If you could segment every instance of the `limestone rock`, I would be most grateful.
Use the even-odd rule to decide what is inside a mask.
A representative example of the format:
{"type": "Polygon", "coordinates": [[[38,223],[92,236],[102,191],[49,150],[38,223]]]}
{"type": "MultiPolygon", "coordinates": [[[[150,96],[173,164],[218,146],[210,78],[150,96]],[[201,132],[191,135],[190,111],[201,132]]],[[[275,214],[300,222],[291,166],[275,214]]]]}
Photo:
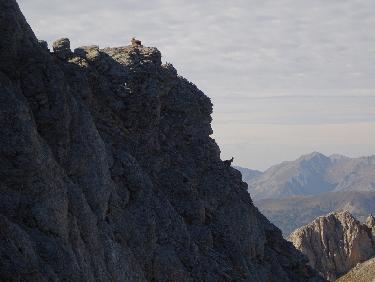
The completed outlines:
{"type": "Polygon", "coordinates": [[[374,282],[375,280],[375,258],[373,258],[365,262],[358,264],[346,274],[335,281],[340,282],[374,282]]]}
{"type": "Polygon", "coordinates": [[[72,53],[70,47],[70,40],[67,38],[62,38],[53,42],[53,50],[54,52],[59,58],[64,59],[65,59],[71,56],[72,53]]]}
{"type": "Polygon", "coordinates": [[[374,228],[375,226],[375,218],[372,214],[368,216],[365,222],[368,227],[370,228],[374,228]]]}
{"type": "Polygon", "coordinates": [[[368,216],[365,222],[365,224],[371,229],[374,239],[375,237],[375,218],[372,214],[368,216]]]}
{"type": "Polygon", "coordinates": [[[301,250],[309,259],[311,266],[320,272],[328,280],[333,281],[347,272],[356,265],[374,256],[375,254],[375,239],[370,229],[366,224],[362,224],[352,216],[349,212],[345,211],[346,212],[332,213],[326,216],[319,217],[311,223],[296,230],[291,234],[289,238],[297,249],[301,250]]]}
{"type": "Polygon", "coordinates": [[[97,47],[81,48],[75,54],[70,52],[69,41],[64,39],[54,43],[54,55],[44,51],[13,0],[0,0],[0,251],[0,281],[321,281],[317,273],[307,266],[307,259],[288,242],[283,239],[279,230],[268,221],[254,206],[238,171],[222,163],[218,146],[212,138],[211,120],[212,106],[210,99],[193,84],[178,75],[172,65],[162,65],[160,52],[156,48],[131,46],[101,49],[97,47]]]}
{"type": "Polygon", "coordinates": [[[86,57],[91,58],[95,57],[95,56],[99,55],[99,46],[97,45],[92,45],[90,46],[85,46],[79,47],[75,49],[74,50],[74,54],[81,57],[86,58],[86,57]]]}

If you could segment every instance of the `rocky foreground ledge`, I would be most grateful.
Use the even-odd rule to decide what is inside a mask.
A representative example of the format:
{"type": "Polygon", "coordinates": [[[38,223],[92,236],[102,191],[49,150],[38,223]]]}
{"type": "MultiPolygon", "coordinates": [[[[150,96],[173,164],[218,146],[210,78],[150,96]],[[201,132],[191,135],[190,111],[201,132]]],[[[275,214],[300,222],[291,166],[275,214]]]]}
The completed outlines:
{"type": "Polygon", "coordinates": [[[220,160],[220,151],[214,140],[210,138],[212,105],[209,99],[194,85],[178,75],[171,64],[161,64],[161,55],[157,49],[140,46],[100,49],[96,46],[82,47],[71,52],[68,39],[58,40],[53,46],[54,52],[49,52],[46,42],[38,41],[13,0],[0,0],[0,272],[0,281],[320,281],[319,276],[307,266],[307,259],[288,242],[283,239],[279,230],[264,218],[253,205],[239,172],[220,160]]]}
{"type": "Polygon", "coordinates": [[[357,265],[346,274],[338,279],[337,282],[373,282],[375,278],[375,258],[373,258],[365,262],[357,264],[357,265]]]}

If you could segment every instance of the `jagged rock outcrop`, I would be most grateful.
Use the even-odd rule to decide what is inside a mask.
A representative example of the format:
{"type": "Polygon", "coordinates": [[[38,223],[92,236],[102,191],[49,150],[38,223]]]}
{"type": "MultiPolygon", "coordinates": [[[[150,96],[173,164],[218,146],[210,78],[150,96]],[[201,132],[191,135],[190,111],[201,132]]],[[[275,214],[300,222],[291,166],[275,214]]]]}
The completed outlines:
{"type": "Polygon", "coordinates": [[[375,218],[372,214],[368,216],[365,222],[365,223],[371,230],[373,236],[375,239],[375,218]]]}
{"type": "Polygon", "coordinates": [[[335,281],[340,282],[374,282],[375,280],[375,258],[373,258],[357,265],[346,274],[335,281]]]}
{"type": "Polygon", "coordinates": [[[70,46],[70,40],[67,38],[62,38],[58,40],[56,40],[53,44],[53,51],[55,55],[62,59],[66,59],[70,57],[72,54],[72,52],[70,46]]]}
{"type": "Polygon", "coordinates": [[[288,242],[283,239],[279,230],[269,222],[254,206],[238,171],[220,161],[220,151],[214,140],[210,138],[212,105],[209,99],[194,85],[178,75],[171,64],[161,64],[161,53],[155,48],[136,46],[101,49],[96,46],[78,48],[72,53],[67,39],[60,40],[53,45],[54,53],[50,53],[45,44],[38,42],[14,0],[0,0],[0,252],[0,281],[313,281],[320,281],[319,276],[307,265],[307,259],[288,242]]]}
{"type": "Polygon", "coordinates": [[[348,211],[337,213],[332,213],[326,216],[319,217],[311,223],[296,230],[291,234],[289,238],[297,249],[301,250],[309,259],[311,266],[317,270],[328,280],[333,281],[347,272],[359,263],[375,256],[375,238],[372,233],[373,224],[373,218],[371,215],[368,219],[370,226],[361,223],[352,216],[348,211]]]}

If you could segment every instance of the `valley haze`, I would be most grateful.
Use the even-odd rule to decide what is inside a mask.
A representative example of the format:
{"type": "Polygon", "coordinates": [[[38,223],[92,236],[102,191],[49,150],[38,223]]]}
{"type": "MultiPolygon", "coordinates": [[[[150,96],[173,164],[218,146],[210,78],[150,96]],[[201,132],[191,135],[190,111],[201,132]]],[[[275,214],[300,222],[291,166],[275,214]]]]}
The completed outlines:
{"type": "Polygon", "coordinates": [[[368,215],[375,212],[375,155],[353,159],[343,155],[337,155],[326,156],[318,152],[313,152],[302,156],[293,161],[286,161],[275,165],[263,172],[240,167],[236,167],[242,174],[242,180],[248,183],[248,190],[257,207],[277,226],[282,230],[285,237],[295,229],[310,222],[316,217],[337,211],[348,211],[360,220],[364,220],[368,215]]]}

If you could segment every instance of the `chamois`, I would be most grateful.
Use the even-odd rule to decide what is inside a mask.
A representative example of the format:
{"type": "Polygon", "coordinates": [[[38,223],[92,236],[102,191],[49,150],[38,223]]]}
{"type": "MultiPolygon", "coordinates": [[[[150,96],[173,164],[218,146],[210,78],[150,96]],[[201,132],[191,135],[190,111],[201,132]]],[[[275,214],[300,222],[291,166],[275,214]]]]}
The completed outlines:
{"type": "Polygon", "coordinates": [[[131,44],[133,47],[137,47],[142,46],[141,41],[136,39],[135,38],[134,36],[131,40],[131,44]]]}

